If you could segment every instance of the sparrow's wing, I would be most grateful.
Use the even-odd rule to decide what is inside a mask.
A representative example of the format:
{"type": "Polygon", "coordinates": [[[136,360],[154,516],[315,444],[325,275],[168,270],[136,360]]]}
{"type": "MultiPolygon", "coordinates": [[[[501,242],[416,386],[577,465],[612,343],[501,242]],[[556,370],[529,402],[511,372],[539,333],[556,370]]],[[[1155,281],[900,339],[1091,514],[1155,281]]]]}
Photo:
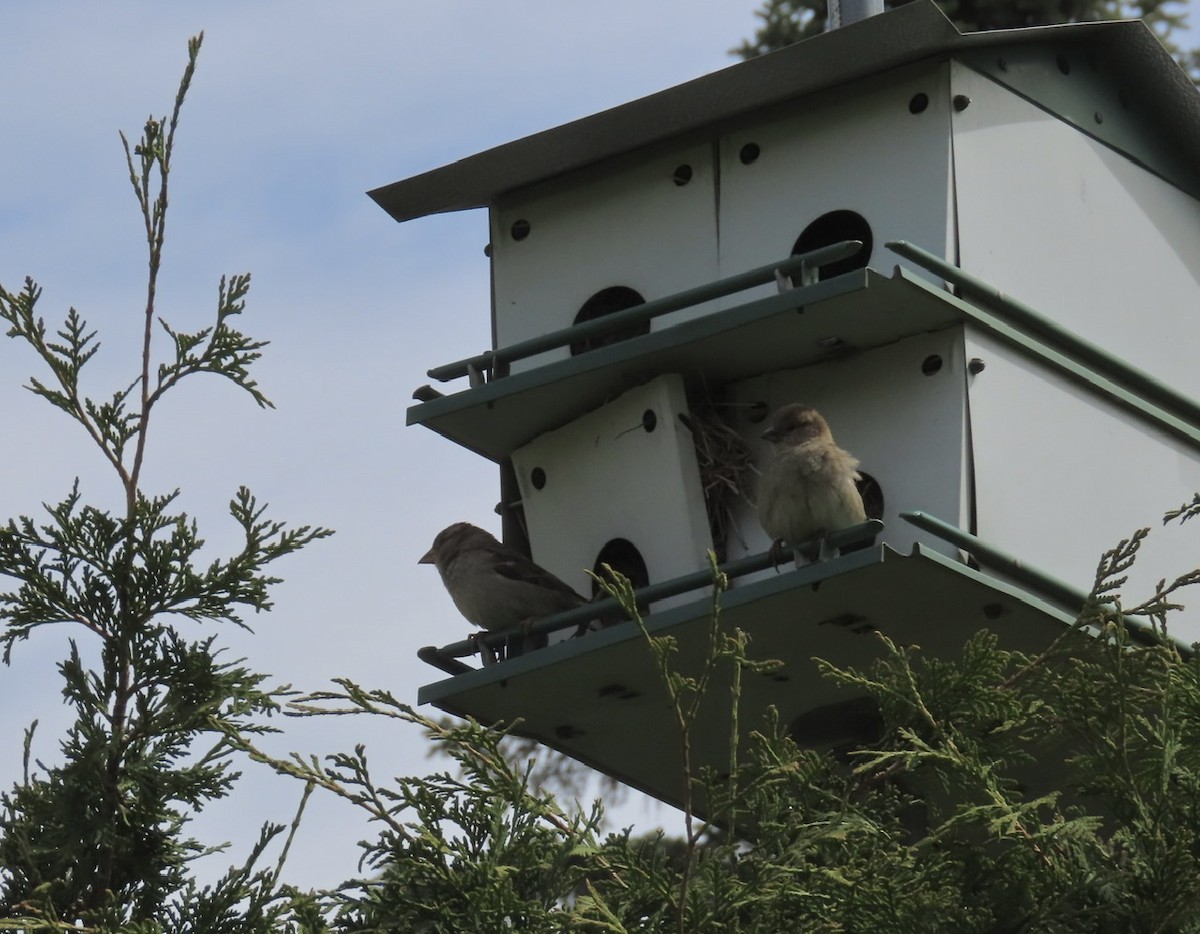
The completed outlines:
{"type": "Polygon", "coordinates": [[[522,583],[530,584],[582,603],[584,599],[567,584],[535,563],[515,553],[502,554],[498,552],[494,568],[496,574],[507,579],[522,583]]]}

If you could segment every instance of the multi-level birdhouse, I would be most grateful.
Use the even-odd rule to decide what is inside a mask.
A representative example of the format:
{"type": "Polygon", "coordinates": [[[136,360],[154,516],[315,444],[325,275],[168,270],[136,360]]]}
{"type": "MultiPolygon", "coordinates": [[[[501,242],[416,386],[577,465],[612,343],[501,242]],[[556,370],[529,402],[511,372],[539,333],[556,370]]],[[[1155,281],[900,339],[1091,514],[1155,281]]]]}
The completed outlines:
{"type": "MultiPolygon", "coordinates": [[[[586,595],[591,571],[608,562],[639,584],[649,631],[677,636],[683,668],[701,658],[710,611],[706,553],[715,552],[733,574],[721,618],[751,635],[751,654],[783,661],[783,668],[744,685],[743,725],[773,704],[802,741],[831,744],[854,735],[853,704],[815,674],[811,657],[860,663],[878,648],[872,629],[933,652],[953,650],[982,625],[1017,647],[1049,642],[1076,615],[1101,551],[1200,485],[1200,367],[1200,97],[1149,30],[1135,21],[961,35],[932,4],[919,1],[634,102],[372,191],[372,197],[400,222],[437,212],[488,208],[494,333],[464,342],[463,359],[430,370],[443,389],[420,388],[408,419],[497,463],[505,539],[586,595]],[[794,400],[816,406],[862,466],[869,524],[841,534],[841,552],[800,566],[763,559],[771,544],[752,508],[765,416],[794,400]]],[[[640,629],[628,622],[577,635],[581,613],[566,616],[546,647],[485,666],[464,662],[472,642],[422,651],[450,676],[422,688],[421,701],[486,721],[521,721],[521,731],[666,800],[675,800],[680,779],[672,723],[640,629]]],[[[728,727],[715,701],[698,752],[700,762],[727,762],[728,727]]]]}

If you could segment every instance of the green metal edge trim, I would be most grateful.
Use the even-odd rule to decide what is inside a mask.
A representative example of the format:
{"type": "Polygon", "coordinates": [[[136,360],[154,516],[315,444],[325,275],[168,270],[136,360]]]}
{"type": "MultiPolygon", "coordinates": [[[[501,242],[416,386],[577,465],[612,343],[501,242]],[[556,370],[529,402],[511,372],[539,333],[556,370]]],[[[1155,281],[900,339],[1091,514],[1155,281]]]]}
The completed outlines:
{"type": "MultiPolygon", "coordinates": [[[[1077,606],[1080,613],[1089,602],[1094,602],[1092,596],[1038,569],[946,521],[920,511],[902,512],[900,516],[911,524],[969,553],[982,563],[999,569],[1008,576],[1045,594],[1064,606],[1077,606]]],[[[1192,646],[1170,635],[1161,633],[1151,625],[1137,618],[1122,615],[1123,621],[1137,641],[1151,645],[1169,643],[1186,658],[1191,656],[1194,650],[1192,646]]],[[[1110,604],[1100,603],[1099,608],[1112,613],[1118,612],[1118,608],[1110,604]]],[[[991,582],[997,580],[980,572],[973,572],[991,582]]],[[[934,553],[939,560],[950,560],[934,553]]]]}
{"type": "Polygon", "coordinates": [[[1022,585],[1028,583],[1033,590],[1002,579],[950,557],[918,542],[914,544],[910,557],[919,558],[937,564],[988,587],[998,593],[1019,601],[1060,622],[1067,628],[1077,620],[1077,615],[1065,609],[1056,596],[1034,585],[1033,581],[1021,581],[1022,585]]]}
{"type": "MultiPolygon", "coordinates": [[[[643,639],[641,631],[630,621],[575,639],[565,640],[515,658],[457,675],[420,687],[418,691],[418,704],[432,703],[440,699],[564,661],[610,644],[643,639]]],[[[819,563],[780,572],[777,576],[745,584],[726,591],[721,604],[723,608],[732,608],[794,588],[809,587],[828,579],[885,561],[885,551],[895,555],[899,553],[880,544],[819,563]]],[[[711,610],[711,595],[707,593],[699,599],[646,617],[644,621],[650,635],[661,634],[679,625],[707,617],[711,610]]]]}
{"type": "MultiPolygon", "coordinates": [[[[777,576],[744,584],[725,593],[721,603],[722,609],[733,609],[791,589],[808,588],[825,580],[888,561],[927,561],[977,582],[1000,594],[1021,602],[1067,627],[1076,621],[1075,615],[1052,602],[1062,595],[1023,587],[978,570],[916,543],[908,556],[882,543],[869,548],[843,555],[836,559],[782,572],[777,576]]],[[[567,640],[510,660],[450,677],[419,687],[417,704],[436,703],[468,690],[475,689],[576,657],[607,645],[644,638],[636,625],[617,625],[577,640],[567,640]]],[[[696,601],[652,615],[645,620],[650,635],[664,634],[676,626],[707,617],[711,609],[711,599],[706,595],[696,601]]],[[[1049,575],[1041,575],[1041,579],[1050,580],[1049,575]]],[[[1176,642],[1181,651],[1189,651],[1176,642]]],[[[1081,595],[1079,606],[1085,601],[1081,595]]]]}
{"type": "Polygon", "coordinates": [[[848,240],[808,251],[728,277],[596,318],[430,369],[426,374],[431,378],[444,382],[470,375],[472,369],[482,370],[509,364],[589,338],[604,336],[629,325],[640,325],[660,316],[685,309],[797,274],[805,285],[816,283],[820,267],[853,256],[864,244],[858,240],[848,240]]]}
{"type": "Polygon", "coordinates": [[[745,324],[869,287],[869,270],[863,267],[814,284],[770,296],[733,308],[709,314],[574,357],[499,378],[491,382],[408,407],[406,425],[420,424],[442,415],[505,398],[512,395],[551,384],[569,376],[612,366],[741,327],[745,324]]]}
{"type": "MultiPolygon", "coordinates": [[[[773,549],[722,563],[717,570],[732,581],[746,575],[791,562],[793,550],[822,545],[841,551],[852,545],[873,545],[886,526],[880,519],[868,519],[863,522],[796,543],[788,542],[783,552],[775,554],[773,549]]],[[[596,620],[624,620],[626,615],[615,598],[607,597],[541,618],[524,629],[528,635],[550,634],[596,620]]],[[[709,567],[638,588],[633,593],[637,605],[646,605],[694,591],[708,591],[714,577],[709,567]]],[[[492,631],[477,634],[476,641],[496,647],[502,644],[512,632],[492,631]]],[[[453,655],[468,646],[468,640],[441,647],[441,651],[453,655]]]]}
{"type": "Polygon", "coordinates": [[[892,276],[940,296],[968,319],[1014,346],[1061,372],[1080,385],[1106,397],[1200,450],[1200,404],[1120,360],[990,286],[903,241],[887,243],[894,251],[985,300],[993,309],[987,310],[952,294],[898,266],[892,276]]]}

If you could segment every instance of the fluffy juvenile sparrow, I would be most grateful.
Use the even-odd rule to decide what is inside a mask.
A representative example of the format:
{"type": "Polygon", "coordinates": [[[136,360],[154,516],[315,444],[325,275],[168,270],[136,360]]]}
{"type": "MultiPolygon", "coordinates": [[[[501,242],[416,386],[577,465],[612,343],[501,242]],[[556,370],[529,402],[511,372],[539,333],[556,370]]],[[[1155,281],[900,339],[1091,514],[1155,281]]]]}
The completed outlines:
{"type": "Polygon", "coordinates": [[[772,444],[758,484],[758,515],[763,528],[776,543],[782,540],[792,545],[865,521],[866,517],[862,499],[856,486],[859,460],[835,444],[826,419],[812,406],[794,403],[775,411],[762,437],[772,444]]]}
{"type": "Polygon", "coordinates": [[[504,545],[488,532],[468,523],[458,522],[438,533],[430,549],[418,562],[435,565],[456,607],[468,621],[487,630],[518,630],[527,622],[581,605],[587,601],[561,580],[518,552],[504,545]]]}

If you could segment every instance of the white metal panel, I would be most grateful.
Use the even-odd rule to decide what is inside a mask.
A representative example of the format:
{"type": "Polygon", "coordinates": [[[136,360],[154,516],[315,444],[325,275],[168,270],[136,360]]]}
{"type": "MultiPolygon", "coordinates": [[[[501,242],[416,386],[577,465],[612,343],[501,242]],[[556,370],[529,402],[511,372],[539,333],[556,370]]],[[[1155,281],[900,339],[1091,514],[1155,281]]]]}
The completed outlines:
{"type": "Polygon", "coordinates": [[[875,238],[870,263],[876,269],[889,270],[899,259],[884,248],[885,241],[899,238],[915,242],[939,256],[955,258],[951,191],[950,118],[948,62],[907,68],[848,88],[807,107],[797,107],[727,135],[721,141],[720,218],[720,269],[724,277],[788,256],[799,236],[810,223],[830,211],[855,211],[868,222],[875,238]],[[743,164],[739,155],[746,144],[758,145],[761,155],[749,164],[743,164]],[[925,95],[925,109],[914,114],[911,108],[917,95],[925,95]]]}
{"type": "MultiPolygon", "coordinates": [[[[648,302],[717,279],[715,199],[711,147],[707,144],[657,156],[607,175],[568,177],[551,188],[494,208],[491,219],[495,339],[499,347],[570,326],[584,303],[600,290],[616,286],[632,287],[648,302]],[[529,223],[529,236],[515,241],[511,227],[519,220],[529,223]],[[681,166],[690,167],[691,175],[686,184],[676,185],[674,175],[681,166]]],[[[514,372],[570,356],[566,347],[512,365],[514,372]]]]}
{"type": "Polygon", "coordinates": [[[970,98],[970,106],[953,117],[961,266],[967,271],[1190,395],[1200,395],[1200,370],[1195,365],[1195,347],[1200,344],[1200,203],[1121,155],[967,67],[956,63],[952,74],[953,92],[970,98]]]}
{"type": "MultiPolygon", "coordinates": [[[[1085,592],[1091,589],[1100,555],[1142,527],[1154,527],[1125,590],[1128,605],[1151,596],[1159,578],[1171,578],[1196,566],[1195,530],[1161,527],[1160,518],[1167,510],[1190,500],[1200,486],[1200,453],[1163,431],[1144,422],[1000,342],[972,329],[967,334],[967,354],[981,359],[987,367],[970,382],[969,413],[974,456],[978,535],[987,542],[1085,592]]],[[[1200,639],[1200,621],[1192,614],[1178,619],[1177,635],[1200,639]]]]}
{"type": "MultiPolygon", "coordinates": [[[[591,592],[591,581],[584,572],[593,568],[603,545],[619,537],[635,545],[644,560],[652,584],[707,567],[706,553],[712,546],[692,437],[677,416],[688,408],[681,376],[668,373],[623,394],[618,399],[560,429],[546,433],[512,454],[534,559],[586,595],[591,592]],[[539,468],[545,483],[539,490],[532,479],[539,468]],[[647,431],[644,414],[654,412],[653,429],[647,431]]],[[[677,598],[655,606],[661,608],[685,598],[677,598]]]]}
{"type": "MultiPolygon", "coordinates": [[[[770,411],[794,401],[814,405],[827,419],[837,443],[860,459],[860,469],[874,477],[883,489],[885,530],[880,540],[900,551],[908,551],[917,540],[949,555],[956,551],[898,518],[901,511],[922,510],[965,528],[969,525],[969,490],[966,431],[966,367],[960,326],[921,335],[841,360],[767,374],[734,386],[731,400],[739,404],[738,428],[760,460],[768,447],[760,436],[766,425],[749,421],[750,405],[763,402],[770,411]]],[[[748,502],[737,510],[737,526],[744,537],[745,549],[730,541],[730,557],[764,550],[771,545],[748,502]]]]}

